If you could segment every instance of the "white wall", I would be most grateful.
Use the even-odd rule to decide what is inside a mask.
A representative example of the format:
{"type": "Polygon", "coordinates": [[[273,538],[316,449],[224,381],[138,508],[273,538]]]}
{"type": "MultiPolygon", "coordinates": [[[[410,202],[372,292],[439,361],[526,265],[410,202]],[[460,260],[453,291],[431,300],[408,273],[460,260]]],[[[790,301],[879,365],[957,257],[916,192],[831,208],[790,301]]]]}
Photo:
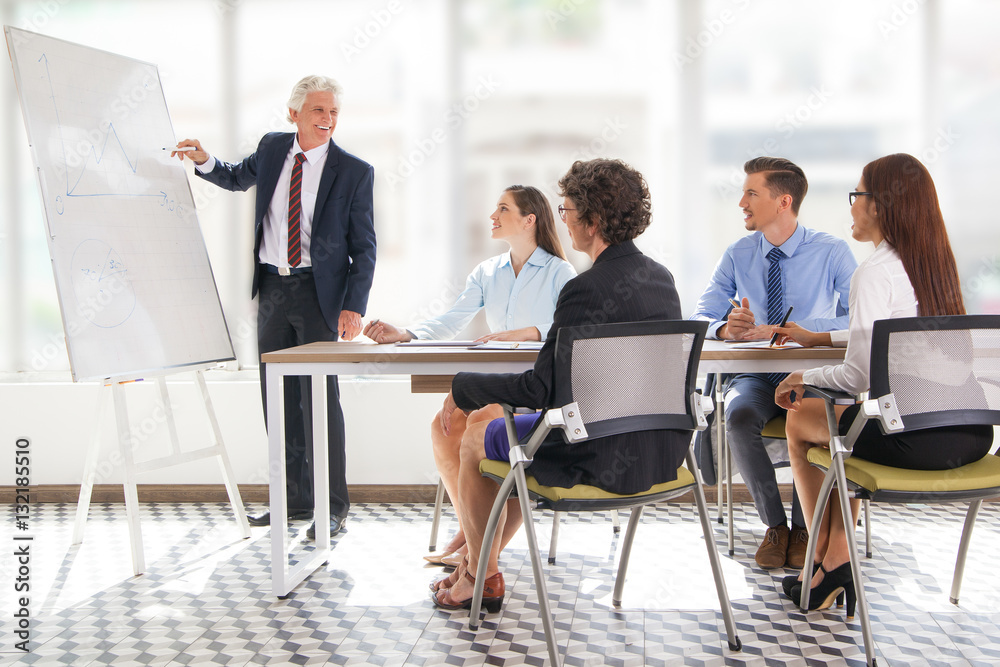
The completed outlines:
{"type": "MultiPolygon", "coordinates": [[[[349,484],[435,484],[436,474],[430,447],[429,425],[444,396],[410,393],[408,378],[348,379],[341,381],[342,402],[347,424],[349,484]]],[[[10,463],[0,467],[0,485],[13,485],[13,454],[16,438],[26,437],[31,440],[31,484],[80,484],[87,449],[97,426],[96,413],[99,385],[64,381],[26,381],[9,377],[0,383],[0,402],[3,417],[0,426],[0,459],[10,463]]],[[[267,482],[267,445],[256,373],[208,372],[208,386],[238,483],[263,484],[267,482]]],[[[129,415],[137,443],[135,450],[138,461],[168,452],[169,435],[155,382],[148,381],[124,386],[129,415]]],[[[209,426],[197,387],[189,373],[172,377],[168,383],[182,449],[209,442],[209,426]]],[[[208,459],[140,475],[139,483],[221,484],[219,468],[208,459]]],[[[124,478],[109,398],[101,428],[102,447],[96,483],[122,483],[124,478]]]]}

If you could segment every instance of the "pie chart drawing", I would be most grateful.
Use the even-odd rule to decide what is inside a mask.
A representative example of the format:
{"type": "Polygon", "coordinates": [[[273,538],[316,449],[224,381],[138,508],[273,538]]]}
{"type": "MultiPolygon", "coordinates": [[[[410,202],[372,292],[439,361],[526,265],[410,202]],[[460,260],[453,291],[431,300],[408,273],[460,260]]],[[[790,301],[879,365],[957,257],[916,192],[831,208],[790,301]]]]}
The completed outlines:
{"type": "Polygon", "coordinates": [[[73,254],[71,262],[71,279],[77,302],[77,311],[80,316],[101,328],[114,328],[126,322],[135,310],[136,300],[135,290],[128,276],[128,268],[118,252],[107,243],[97,239],[87,239],[79,244],[73,254]]]}

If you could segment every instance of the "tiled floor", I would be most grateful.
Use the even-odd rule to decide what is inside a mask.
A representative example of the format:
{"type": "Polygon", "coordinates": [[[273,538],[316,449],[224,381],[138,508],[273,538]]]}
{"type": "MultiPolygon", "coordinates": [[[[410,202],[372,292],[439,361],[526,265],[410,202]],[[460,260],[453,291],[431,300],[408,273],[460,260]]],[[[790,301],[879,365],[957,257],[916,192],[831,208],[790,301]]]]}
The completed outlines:
{"type": "MultiPolygon", "coordinates": [[[[348,533],[336,539],[332,560],[283,601],[270,596],[267,529],[256,528],[250,540],[241,540],[224,504],[147,504],[142,508],[148,573],[132,578],[123,505],[93,506],[83,546],[70,547],[74,505],[32,505],[31,593],[34,636],[29,654],[12,653],[13,639],[13,518],[9,515],[0,528],[0,628],[0,664],[73,665],[293,665],[336,664],[419,665],[542,665],[546,654],[522,536],[502,559],[509,595],[501,614],[489,614],[478,632],[468,631],[467,613],[435,611],[428,598],[427,583],[441,570],[422,566],[430,524],[429,505],[357,505],[352,509],[348,533]]],[[[842,611],[802,614],[780,595],[781,570],[768,573],[752,567],[752,556],[762,532],[751,505],[737,507],[737,557],[722,560],[744,650],[735,654],[727,648],[705,548],[692,505],[664,505],[647,512],[637,536],[621,611],[610,607],[617,540],[606,515],[565,518],[556,566],[546,566],[559,641],[567,665],[862,665],[864,654],[857,622],[844,623],[842,611]]],[[[1000,583],[993,565],[1000,550],[1000,504],[982,510],[973,540],[960,606],[949,605],[948,594],[963,511],[959,509],[876,507],[874,558],[864,562],[880,665],[1000,665],[1000,583]]],[[[550,519],[546,517],[538,534],[545,548],[550,519]]],[[[725,544],[723,527],[715,523],[717,544],[725,544]]]]}

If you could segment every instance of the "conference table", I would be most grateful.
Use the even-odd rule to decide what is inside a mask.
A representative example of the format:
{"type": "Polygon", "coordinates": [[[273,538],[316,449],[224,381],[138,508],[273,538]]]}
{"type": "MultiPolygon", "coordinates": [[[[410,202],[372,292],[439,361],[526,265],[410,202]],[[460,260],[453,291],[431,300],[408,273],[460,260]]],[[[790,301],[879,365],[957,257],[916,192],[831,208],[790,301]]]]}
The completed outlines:
{"type": "MultiPolygon", "coordinates": [[[[263,354],[261,360],[266,366],[266,388],[268,396],[281,396],[285,376],[310,376],[312,382],[313,434],[323,434],[313,439],[314,495],[317,501],[313,517],[318,527],[329,526],[329,498],[327,423],[327,410],[314,407],[326,405],[326,377],[332,375],[409,375],[412,393],[448,393],[452,377],[459,372],[519,373],[532,367],[538,353],[537,349],[478,349],[461,347],[398,345],[379,345],[368,342],[318,342],[263,354]]],[[[329,559],[330,541],[329,531],[317,530],[314,550],[296,554],[295,566],[289,566],[289,540],[285,486],[285,468],[283,434],[283,400],[267,401],[271,558],[272,592],[282,599],[303,580],[329,559]]],[[[785,372],[837,363],[843,360],[845,348],[784,348],[744,347],[706,339],[700,359],[699,373],[738,373],[785,372]]]]}

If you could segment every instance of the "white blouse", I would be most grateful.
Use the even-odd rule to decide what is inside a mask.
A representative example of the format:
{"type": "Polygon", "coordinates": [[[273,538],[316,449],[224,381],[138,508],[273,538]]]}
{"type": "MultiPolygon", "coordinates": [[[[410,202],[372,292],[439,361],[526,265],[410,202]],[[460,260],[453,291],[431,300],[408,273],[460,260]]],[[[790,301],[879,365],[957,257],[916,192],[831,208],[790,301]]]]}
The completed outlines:
{"type": "Polygon", "coordinates": [[[883,240],[871,256],[859,265],[851,281],[849,301],[849,330],[831,332],[832,345],[847,347],[844,363],[804,371],[803,379],[806,384],[836,389],[857,395],[869,389],[869,366],[873,324],[876,320],[917,316],[917,298],[897,252],[883,240]]]}

